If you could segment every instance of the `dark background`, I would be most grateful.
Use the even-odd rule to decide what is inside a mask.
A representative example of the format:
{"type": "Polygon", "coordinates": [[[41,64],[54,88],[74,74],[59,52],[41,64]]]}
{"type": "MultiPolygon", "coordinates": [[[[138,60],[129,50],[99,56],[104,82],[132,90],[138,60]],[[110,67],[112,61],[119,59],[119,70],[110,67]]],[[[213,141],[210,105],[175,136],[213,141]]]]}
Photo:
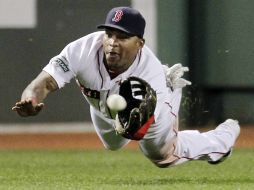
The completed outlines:
{"type": "MultiPolygon", "coordinates": [[[[186,77],[192,81],[193,85],[184,90],[181,112],[181,122],[190,125],[204,125],[220,122],[228,117],[238,119],[242,123],[254,123],[254,101],[253,97],[254,91],[254,38],[253,34],[254,28],[254,1],[248,0],[161,0],[157,2],[158,57],[165,63],[172,65],[178,62],[190,67],[190,72],[186,77]]],[[[68,85],[63,89],[50,95],[45,101],[45,108],[39,116],[30,118],[21,118],[10,109],[20,97],[25,86],[36,76],[52,57],[56,55],[70,42],[96,30],[96,25],[104,22],[108,10],[115,6],[130,6],[132,1],[122,0],[74,0],[37,0],[37,27],[33,29],[0,29],[0,62],[1,66],[0,73],[0,123],[39,122],[90,121],[89,108],[75,83],[68,85]]]]}

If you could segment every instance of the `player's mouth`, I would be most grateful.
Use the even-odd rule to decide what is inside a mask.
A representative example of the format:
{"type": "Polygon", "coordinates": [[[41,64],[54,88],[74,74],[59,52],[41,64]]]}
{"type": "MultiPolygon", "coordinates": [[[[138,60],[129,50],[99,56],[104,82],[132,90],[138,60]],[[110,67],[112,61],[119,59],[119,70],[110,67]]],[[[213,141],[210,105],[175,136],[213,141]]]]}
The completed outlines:
{"type": "Polygon", "coordinates": [[[108,53],[113,56],[118,55],[120,54],[115,51],[109,51],[108,53]]]}
{"type": "Polygon", "coordinates": [[[114,60],[119,59],[120,56],[119,53],[113,51],[109,51],[111,52],[106,53],[108,61],[116,61],[114,60]]]}

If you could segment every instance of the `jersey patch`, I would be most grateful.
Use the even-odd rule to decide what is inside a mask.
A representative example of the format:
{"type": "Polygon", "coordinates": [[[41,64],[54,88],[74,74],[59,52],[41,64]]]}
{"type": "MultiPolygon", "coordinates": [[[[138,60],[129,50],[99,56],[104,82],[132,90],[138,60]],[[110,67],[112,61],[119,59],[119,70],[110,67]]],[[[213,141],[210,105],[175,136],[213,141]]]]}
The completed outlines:
{"type": "Polygon", "coordinates": [[[99,99],[100,99],[100,92],[95,90],[90,89],[85,87],[84,87],[81,89],[83,94],[90,98],[99,99]]]}
{"type": "Polygon", "coordinates": [[[64,57],[60,58],[58,57],[54,57],[56,58],[53,58],[52,62],[51,60],[52,64],[56,65],[54,66],[59,66],[64,72],[68,72],[69,70],[68,66],[65,62],[64,57]]]}
{"type": "Polygon", "coordinates": [[[100,99],[100,92],[96,90],[92,90],[92,89],[86,87],[77,80],[76,81],[80,87],[82,94],[90,98],[99,99],[100,99]]]}

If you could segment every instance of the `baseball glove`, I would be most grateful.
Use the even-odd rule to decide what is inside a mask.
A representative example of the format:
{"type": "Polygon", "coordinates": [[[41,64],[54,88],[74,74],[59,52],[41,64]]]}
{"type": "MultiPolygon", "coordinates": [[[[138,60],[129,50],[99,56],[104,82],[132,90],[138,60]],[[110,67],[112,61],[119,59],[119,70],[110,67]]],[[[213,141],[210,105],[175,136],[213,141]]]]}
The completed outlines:
{"type": "Polygon", "coordinates": [[[137,77],[130,77],[121,84],[119,94],[124,97],[127,103],[127,107],[116,115],[116,131],[124,137],[130,139],[135,140],[139,140],[143,138],[150,126],[154,121],[154,113],[156,105],[157,98],[156,97],[156,93],[147,82],[137,77]]]}

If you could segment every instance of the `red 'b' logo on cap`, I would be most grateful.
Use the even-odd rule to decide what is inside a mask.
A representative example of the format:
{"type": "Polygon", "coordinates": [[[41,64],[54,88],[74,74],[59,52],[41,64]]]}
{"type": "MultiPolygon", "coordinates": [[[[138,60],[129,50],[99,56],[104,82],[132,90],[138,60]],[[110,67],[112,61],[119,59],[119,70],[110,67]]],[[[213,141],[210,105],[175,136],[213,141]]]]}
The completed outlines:
{"type": "Polygon", "coordinates": [[[117,22],[118,22],[122,19],[123,13],[123,11],[121,10],[117,10],[115,13],[114,18],[112,18],[112,21],[117,22]]]}

